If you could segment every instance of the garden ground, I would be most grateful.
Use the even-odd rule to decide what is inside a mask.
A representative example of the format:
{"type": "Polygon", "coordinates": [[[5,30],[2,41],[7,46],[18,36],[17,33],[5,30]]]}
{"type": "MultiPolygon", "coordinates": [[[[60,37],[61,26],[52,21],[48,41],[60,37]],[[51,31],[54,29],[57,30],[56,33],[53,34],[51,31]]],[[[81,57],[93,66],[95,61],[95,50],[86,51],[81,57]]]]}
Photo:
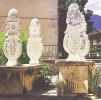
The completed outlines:
{"type": "Polygon", "coordinates": [[[82,94],[77,95],[73,95],[61,96],[57,96],[57,92],[55,88],[54,90],[46,90],[36,91],[26,94],[22,94],[16,95],[18,94],[14,95],[2,95],[0,96],[0,100],[101,100],[101,98],[95,98],[94,96],[80,95],[82,94]]]}

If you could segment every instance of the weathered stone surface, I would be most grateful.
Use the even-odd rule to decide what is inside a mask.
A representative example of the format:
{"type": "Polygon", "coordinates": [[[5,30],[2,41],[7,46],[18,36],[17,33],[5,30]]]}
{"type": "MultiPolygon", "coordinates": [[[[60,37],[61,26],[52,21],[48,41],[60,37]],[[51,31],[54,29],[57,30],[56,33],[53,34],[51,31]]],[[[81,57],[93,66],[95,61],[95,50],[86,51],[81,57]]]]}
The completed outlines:
{"type": "Polygon", "coordinates": [[[42,55],[43,48],[42,39],[40,35],[41,34],[40,29],[40,23],[38,19],[36,18],[32,19],[32,20],[29,27],[29,32],[30,36],[28,40],[27,49],[27,53],[30,59],[29,63],[32,64],[37,65],[35,64],[39,64],[39,59],[42,55]]]}
{"type": "Polygon", "coordinates": [[[65,50],[69,55],[67,59],[67,61],[83,61],[85,60],[85,56],[88,54],[90,47],[89,38],[88,40],[88,35],[86,33],[86,29],[87,31],[86,26],[87,24],[84,18],[84,15],[80,12],[79,7],[76,3],[74,3],[70,5],[68,9],[67,18],[66,20],[67,26],[65,33],[64,39],[63,42],[63,46],[65,50]]]}
{"type": "Polygon", "coordinates": [[[84,61],[78,62],[71,61],[61,60],[57,60],[56,63],[59,68],[59,76],[58,91],[59,95],[64,95],[70,93],[88,93],[88,68],[94,64],[93,62],[88,61],[82,62],[84,61]]]}
{"type": "Polygon", "coordinates": [[[29,92],[34,88],[33,85],[34,82],[37,81],[38,77],[38,74],[40,70],[40,65],[38,66],[33,66],[35,67],[31,66],[20,66],[10,67],[0,66],[0,94],[21,94],[25,92],[29,92]]]}
{"type": "Polygon", "coordinates": [[[18,17],[17,18],[17,13],[18,11],[14,8],[12,9],[8,12],[8,16],[6,22],[6,29],[7,33],[6,34],[6,38],[4,44],[4,53],[8,60],[8,63],[7,61],[6,66],[12,66],[17,65],[17,59],[21,56],[22,50],[22,45],[21,41],[19,37],[19,33],[20,34],[18,30],[19,28],[20,21],[18,17]]]}

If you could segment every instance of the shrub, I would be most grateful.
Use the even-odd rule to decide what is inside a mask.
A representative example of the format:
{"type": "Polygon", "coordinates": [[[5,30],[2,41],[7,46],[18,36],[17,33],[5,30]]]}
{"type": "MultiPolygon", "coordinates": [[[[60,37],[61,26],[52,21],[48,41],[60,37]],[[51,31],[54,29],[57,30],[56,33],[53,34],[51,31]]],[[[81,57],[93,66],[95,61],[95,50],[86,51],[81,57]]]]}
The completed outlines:
{"type": "Polygon", "coordinates": [[[95,53],[97,52],[97,49],[95,45],[90,45],[90,52],[95,53]]]}
{"type": "Polygon", "coordinates": [[[94,93],[95,95],[98,90],[100,79],[101,74],[100,70],[99,70],[93,66],[91,66],[90,68],[89,66],[88,74],[89,72],[88,77],[88,81],[89,93],[94,93]]]}
{"type": "Polygon", "coordinates": [[[5,38],[5,32],[0,32],[0,65],[5,65],[6,61],[7,63],[7,58],[5,56],[3,52],[3,46],[5,38]]]}
{"type": "Polygon", "coordinates": [[[40,61],[40,64],[41,64],[41,70],[40,70],[40,73],[37,74],[41,76],[37,79],[36,83],[34,82],[33,86],[34,85],[34,90],[36,88],[36,89],[49,89],[51,87],[51,81],[49,77],[52,74],[50,73],[50,64],[40,61]],[[36,85],[35,85],[36,84],[36,85]]]}
{"type": "Polygon", "coordinates": [[[22,54],[18,60],[18,64],[25,64],[29,63],[29,58],[27,54],[27,45],[28,35],[23,33],[20,35],[20,38],[22,42],[22,54]]]}

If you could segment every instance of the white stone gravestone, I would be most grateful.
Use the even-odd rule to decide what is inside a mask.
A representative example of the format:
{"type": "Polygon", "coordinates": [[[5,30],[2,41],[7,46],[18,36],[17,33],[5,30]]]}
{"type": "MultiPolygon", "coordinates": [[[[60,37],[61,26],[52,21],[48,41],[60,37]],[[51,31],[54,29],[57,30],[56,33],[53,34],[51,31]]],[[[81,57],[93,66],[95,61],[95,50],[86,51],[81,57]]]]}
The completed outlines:
{"type": "Polygon", "coordinates": [[[18,29],[19,29],[20,20],[17,15],[17,13],[18,11],[14,8],[12,9],[8,12],[8,16],[6,22],[6,28],[7,32],[6,37],[4,44],[4,53],[8,60],[8,63],[7,61],[6,66],[10,66],[11,67],[17,65],[17,61],[20,56],[21,56],[22,50],[22,45],[21,41],[19,37],[19,33],[18,29]]]}
{"type": "Polygon", "coordinates": [[[27,53],[30,59],[29,64],[34,65],[40,64],[39,63],[39,59],[42,55],[43,46],[42,43],[42,39],[40,35],[40,23],[38,19],[36,18],[32,19],[32,20],[29,27],[29,32],[30,36],[28,40],[27,49],[27,53]]]}
{"type": "Polygon", "coordinates": [[[79,7],[76,3],[74,3],[70,5],[68,9],[67,18],[66,20],[67,26],[65,33],[64,39],[63,42],[63,46],[65,50],[69,55],[69,57],[65,60],[70,61],[85,61],[85,57],[88,53],[90,48],[90,43],[88,37],[88,35],[86,33],[87,30],[86,25],[87,25],[85,21],[84,15],[80,12],[79,7]]]}

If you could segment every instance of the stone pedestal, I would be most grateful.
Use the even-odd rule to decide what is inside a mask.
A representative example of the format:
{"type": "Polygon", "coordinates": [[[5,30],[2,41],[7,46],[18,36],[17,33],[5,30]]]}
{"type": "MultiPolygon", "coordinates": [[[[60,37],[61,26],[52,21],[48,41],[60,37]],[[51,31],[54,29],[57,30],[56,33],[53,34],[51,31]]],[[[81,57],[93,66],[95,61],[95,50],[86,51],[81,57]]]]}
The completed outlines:
{"type": "Polygon", "coordinates": [[[27,67],[22,66],[8,67],[4,66],[0,66],[0,94],[21,94],[26,92],[27,90],[27,92],[31,91],[33,87],[32,84],[38,77],[38,75],[37,75],[40,69],[40,67],[38,66],[31,67],[27,66],[27,67]]]}
{"type": "Polygon", "coordinates": [[[81,62],[77,61],[79,62],[75,61],[77,62],[73,61],[68,61],[61,59],[62,60],[57,60],[56,63],[59,68],[59,80],[58,84],[59,82],[58,87],[58,95],[64,95],[68,93],[88,93],[88,69],[91,65],[92,67],[94,63],[89,61],[79,61],[81,62]]]}

